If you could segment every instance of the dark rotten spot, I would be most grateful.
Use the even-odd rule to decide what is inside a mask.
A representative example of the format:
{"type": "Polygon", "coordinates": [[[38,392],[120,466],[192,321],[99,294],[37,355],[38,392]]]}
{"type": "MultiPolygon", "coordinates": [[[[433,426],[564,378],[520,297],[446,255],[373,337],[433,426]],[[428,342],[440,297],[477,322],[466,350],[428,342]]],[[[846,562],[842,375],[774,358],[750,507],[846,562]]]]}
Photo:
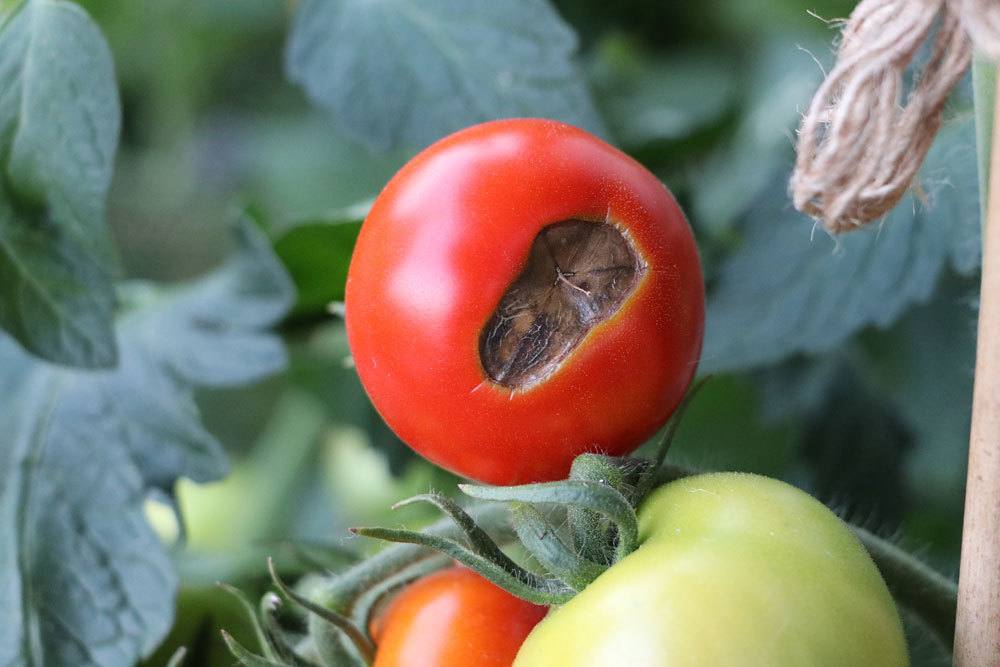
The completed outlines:
{"type": "Polygon", "coordinates": [[[497,384],[513,389],[524,389],[545,379],[572,351],[592,328],[612,316],[633,291],[646,267],[630,243],[615,226],[604,222],[570,220],[549,225],[541,231],[533,242],[525,268],[505,293],[495,311],[483,329],[479,341],[480,358],[486,373],[497,384]]]}

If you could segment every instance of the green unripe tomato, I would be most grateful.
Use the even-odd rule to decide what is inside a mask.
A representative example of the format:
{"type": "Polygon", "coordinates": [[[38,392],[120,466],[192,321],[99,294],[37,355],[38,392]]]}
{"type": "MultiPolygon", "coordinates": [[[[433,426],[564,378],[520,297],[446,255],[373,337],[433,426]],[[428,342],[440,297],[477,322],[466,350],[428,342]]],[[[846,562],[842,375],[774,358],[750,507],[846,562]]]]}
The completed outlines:
{"type": "Polygon", "coordinates": [[[639,510],[641,547],[599,577],[566,605],[553,610],[526,639],[514,664],[519,667],[635,665],[645,667],[897,667],[909,664],[901,621],[887,588],[867,552],[845,524],[820,502],[790,485],[764,477],[736,472],[699,475],[670,483],[652,493],[639,510]]]}

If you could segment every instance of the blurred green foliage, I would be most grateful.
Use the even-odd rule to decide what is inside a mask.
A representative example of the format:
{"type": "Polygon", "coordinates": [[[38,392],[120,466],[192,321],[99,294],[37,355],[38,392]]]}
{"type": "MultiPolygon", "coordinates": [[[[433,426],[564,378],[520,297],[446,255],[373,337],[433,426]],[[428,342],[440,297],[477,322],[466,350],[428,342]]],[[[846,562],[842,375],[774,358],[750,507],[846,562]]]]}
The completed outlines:
{"type": "MultiPolygon", "coordinates": [[[[784,183],[791,165],[794,124],[822,74],[818,62],[829,63],[832,29],[805,10],[827,18],[847,15],[852,3],[841,0],[707,0],[703,2],[560,0],[554,5],[581,41],[578,55],[557,65],[581,71],[608,137],[663,178],[689,213],[704,259],[712,314],[704,364],[719,373],[696,398],[678,434],[673,457],[706,468],[751,470],[787,479],[813,491],[843,511],[899,538],[948,571],[956,569],[973,357],[978,236],[975,165],[967,96],[958,95],[921,190],[885,223],[835,243],[790,209],[784,183]]],[[[216,264],[227,250],[226,213],[235,205],[254,209],[300,288],[298,305],[283,329],[292,359],[287,373],[255,386],[200,394],[203,418],[231,455],[233,472],[224,482],[178,489],[188,542],[173,553],[183,580],[175,631],[148,664],[161,666],[179,643],[191,646],[188,665],[229,664],[216,629],[223,625],[248,646],[253,638],[234,612],[235,602],[212,586],[220,578],[252,592],[264,584],[264,553],[276,553],[283,568],[301,572],[305,562],[286,541],[302,540],[336,560],[374,548],[344,535],[351,523],[426,521],[418,509],[390,515],[390,502],[433,486],[452,492],[454,479],[417,458],[380,422],[356,380],[340,320],[327,312],[327,302],[340,299],[352,237],[363,214],[351,206],[371,200],[394,171],[421,146],[390,139],[430,141],[433,128],[358,141],[358,129],[311,106],[305,93],[287,80],[283,67],[294,4],[271,0],[157,0],[87,0],[82,3],[104,31],[114,56],[124,106],[122,139],[109,201],[110,218],[125,272],[132,277],[174,280],[193,276],[216,264]]],[[[152,514],[163,534],[177,534],[170,515],[152,514]]],[[[483,38],[483,50],[503,43],[502,31],[483,38]]]]}

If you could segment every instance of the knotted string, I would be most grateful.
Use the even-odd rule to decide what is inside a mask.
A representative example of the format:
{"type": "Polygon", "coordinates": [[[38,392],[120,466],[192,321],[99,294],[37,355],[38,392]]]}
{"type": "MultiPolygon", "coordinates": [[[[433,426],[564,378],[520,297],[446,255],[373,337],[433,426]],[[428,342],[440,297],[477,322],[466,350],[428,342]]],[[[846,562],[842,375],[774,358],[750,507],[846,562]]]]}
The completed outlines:
{"type": "Polygon", "coordinates": [[[908,190],[941,124],[943,107],[953,86],[962,78],[971,61],[972,44],[990,56],[1000,57],[1000,0],[861,0],[843,28],[836,64],[814,97],[799,129],[797,161],[789,184],[793,202],[798,209],[820,220],[830,233],[848,232],[885,215],[908,190]],[[905,74],[919,50],[930,39],[930,56],[908,86],[905,74]]]}

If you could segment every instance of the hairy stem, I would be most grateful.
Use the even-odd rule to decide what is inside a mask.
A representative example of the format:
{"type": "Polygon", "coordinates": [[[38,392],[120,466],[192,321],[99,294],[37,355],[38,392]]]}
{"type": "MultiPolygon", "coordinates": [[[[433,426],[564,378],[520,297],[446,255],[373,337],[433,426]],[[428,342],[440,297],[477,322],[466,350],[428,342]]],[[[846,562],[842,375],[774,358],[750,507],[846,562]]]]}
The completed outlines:
{"type": "Polygon", "coordinates": [[[872,557],[896,600],[903,606],[915,613],[949,648],[953,643],[955,628],[955,615],[957,603],[957,585],[950,579],[942,575],[903,549],[863,528],[851,526],[872,557]]]}

